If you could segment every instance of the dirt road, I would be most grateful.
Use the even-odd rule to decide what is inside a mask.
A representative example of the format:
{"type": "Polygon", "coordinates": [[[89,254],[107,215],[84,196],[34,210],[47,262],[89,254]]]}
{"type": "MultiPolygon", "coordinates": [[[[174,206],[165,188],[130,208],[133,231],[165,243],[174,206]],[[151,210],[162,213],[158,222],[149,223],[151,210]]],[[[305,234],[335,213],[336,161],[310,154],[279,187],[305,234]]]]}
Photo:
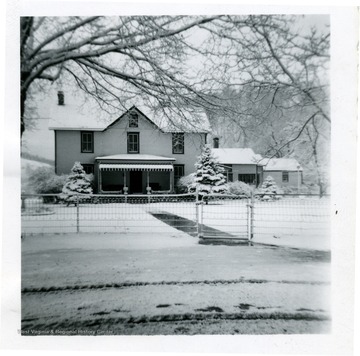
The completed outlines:
{"type": "Polygon", "coordinates": [[[202,246],[184,236],[160,237],[161,241],[152,241],[147,244],[143,236],[117,237],[113,235],[75,235],[57,236],[35,236],[26,238],[22,243],[22,335],[119,335],[134,334],[138,335],[205,334],[276,334],[329,333],[331,328],[330,302],[330,254],[326,252],[257,245],[253,246],[202,246]],[[133,239],[129,245],[129,238],[133,239]]]}

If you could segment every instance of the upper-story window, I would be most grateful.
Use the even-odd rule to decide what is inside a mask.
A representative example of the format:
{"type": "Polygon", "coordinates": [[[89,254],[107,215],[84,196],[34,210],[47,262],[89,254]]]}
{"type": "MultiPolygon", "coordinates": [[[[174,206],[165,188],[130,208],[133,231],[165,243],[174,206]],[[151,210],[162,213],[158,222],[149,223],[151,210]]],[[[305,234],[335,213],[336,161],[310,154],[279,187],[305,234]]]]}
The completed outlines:
{"type": "Polygon", "coordinates": [[[139,140],[139,133],[137,132],[128,132],[127,137],[127,149],[128,153],[139,153],[139,145],[140,147],[139,140]]]}
{"type": "Polygon", "coordinates": [[[289,172],[285,171],[283,172],[282,173],[282,182],[289,182],[289,172]]]}
{"type": "Polygon", "coordinates": [[[175,154],[184,154],[184,133],[173,133],[172,136],[172,153],[175,154]]]}
{"type": "Polygon", "coordinates": [[[131,112],[129,116],[129,127],[132,128],[137,128],[138,126],[138,114],[135,112],[131,112]]]}
{"type": "Polygon", "coordinates": [[[93,153],[94,151],[94,133],[91,131],[82,131],[81,134],[81,152],[84,153],[93,153]]]}

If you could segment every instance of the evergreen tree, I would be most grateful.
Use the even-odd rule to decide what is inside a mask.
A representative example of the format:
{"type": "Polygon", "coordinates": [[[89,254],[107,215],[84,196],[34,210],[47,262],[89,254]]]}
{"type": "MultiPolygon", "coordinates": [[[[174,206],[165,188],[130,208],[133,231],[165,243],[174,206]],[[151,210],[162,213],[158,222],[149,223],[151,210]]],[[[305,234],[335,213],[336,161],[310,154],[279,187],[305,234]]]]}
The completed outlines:
{"type": "Polygon", "coordinates": [[[275,181],[274,180],[271,176],[268,176],[264,181],[259,191],[259,195],[262,200],[271,200],[275,199],[277,194],[278,194],[278,188],[275,181]]]}
{"type": "Polygon", "coordinates": [[[197,163],[195,164],[196,170],[195,177],[195,181],[189,187],[189,192],[195,192],[197,187],[200,195],[206,195],[212,193],[223,193],[227,192],[226,180],[224,174],[224,170],[219,164],[216,159],[213,155],[211,149],[209,145],[205,145],[203,149],[202,153],[199,157],[197,163]]]}
{"type": "Polygon", "coordinates": [[[92,194],[91,180],[86,174],[83,168],[79,162],[75,162],[75,163],[66,181],[62,190],[61,198],[69,204],[76,201],[76,196],[80,194],[92,194]]]}

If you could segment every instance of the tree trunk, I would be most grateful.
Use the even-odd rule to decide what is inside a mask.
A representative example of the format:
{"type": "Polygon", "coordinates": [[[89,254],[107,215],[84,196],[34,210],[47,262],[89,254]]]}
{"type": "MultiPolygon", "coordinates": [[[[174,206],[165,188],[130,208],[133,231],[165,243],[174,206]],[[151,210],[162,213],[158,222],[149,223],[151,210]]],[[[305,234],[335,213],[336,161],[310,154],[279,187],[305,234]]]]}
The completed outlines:
{"type": "Polygon", "coordinates": [[[27,96],[27,88],[24,88],[24,83],[29,76],[30,73],[24,72],[22,70],[21,75],[21,81],[20,100],[20,110],[21,108],[20,115],[20,138],[22,138],[22,136],[25,130],[25,107],[27,96]]]}

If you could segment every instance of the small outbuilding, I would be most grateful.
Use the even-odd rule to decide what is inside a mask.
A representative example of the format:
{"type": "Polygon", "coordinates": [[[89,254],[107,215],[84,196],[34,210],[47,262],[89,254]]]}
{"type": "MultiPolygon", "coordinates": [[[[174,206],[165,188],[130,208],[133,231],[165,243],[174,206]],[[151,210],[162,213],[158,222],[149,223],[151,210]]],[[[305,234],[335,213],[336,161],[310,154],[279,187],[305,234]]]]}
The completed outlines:
{"type": "Polygon", "coordinates": [[[261,184],[263,180],[263,159],[261,155],[257,154],[250,148],[213,148],[212,150],[214,155],[218,160],[220,164],[224,167],[228,181],[241,181],[248,184],[257,186],[261,184]]]}
{"type": "Polygon", "coordinates": [[[279,187],[295,187],[299,188],[303,182],[303,169],[297,160],[293,158],[273,158],[269,159],[265,158],[262,161],[264,165],[264,177],[271,176],[279,187]]]}

